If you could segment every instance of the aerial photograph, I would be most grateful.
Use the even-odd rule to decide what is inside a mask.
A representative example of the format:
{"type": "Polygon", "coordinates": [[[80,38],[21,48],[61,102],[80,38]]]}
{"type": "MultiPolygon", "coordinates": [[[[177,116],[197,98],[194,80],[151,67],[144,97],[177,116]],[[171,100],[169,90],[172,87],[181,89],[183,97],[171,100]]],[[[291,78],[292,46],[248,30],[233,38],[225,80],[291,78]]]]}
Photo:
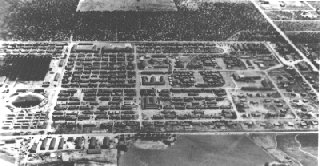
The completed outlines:
{"type": "Polygon", "coordinates": [[[302,0],[0,0],[0,162],[2,166],[318,166],[319,131],[319,119],[320,19],[320,1],[302,0]]]}

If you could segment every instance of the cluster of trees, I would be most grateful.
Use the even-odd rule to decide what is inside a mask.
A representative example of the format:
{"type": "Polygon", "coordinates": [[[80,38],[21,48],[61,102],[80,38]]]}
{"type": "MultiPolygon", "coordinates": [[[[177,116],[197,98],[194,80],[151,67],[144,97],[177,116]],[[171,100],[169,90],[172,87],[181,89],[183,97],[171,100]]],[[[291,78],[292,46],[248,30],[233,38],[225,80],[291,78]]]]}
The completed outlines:
{"type": "Polygon", "coordinates": [[[5,27],[6,31],[2,31],[1,38],[5,39],[28,40],[39,40],[43,41],[48,40],[65,40],[69,38],[75,23],[78,21],[74,18],[76,14],[76,8],[79,0],[33,0],[29,1],[13,0],[6,0],[10,5],[8,12],[4,19],[3,25],[0,27],[5,27]]]}
{"type": "Polygon", "coordinates": [[[252,4],[246,3],[213,3],[203,2],[198,5],[198,10],[191,9],[181,4],[181,1],[176,1],[178,12],[123,12],[119,11],[115,12],[76,12],[76,8],[79,0],[42,0],[38,1],[11,2],[12,12],[7,15],[5,21],[9,30],[1,36],[8,39],[14,38],[20,40],[66,40],[72,35],[74,40],[119,40],[123,41],[144,40],[162,41],[169,40],[225,40],[235,33],[240,31],[255,32],[264,32],[269,31],[269,24],[252,4]]]}

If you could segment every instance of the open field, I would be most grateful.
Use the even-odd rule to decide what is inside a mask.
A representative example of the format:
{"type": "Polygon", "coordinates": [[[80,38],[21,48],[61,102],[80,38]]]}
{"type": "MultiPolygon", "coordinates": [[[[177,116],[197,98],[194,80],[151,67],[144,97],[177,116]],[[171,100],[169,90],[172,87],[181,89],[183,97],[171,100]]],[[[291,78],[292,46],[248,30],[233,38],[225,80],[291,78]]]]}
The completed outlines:
{"type": "Polygon", "coordinates": [[[320,2],[318,1],[307,1],[308,3],[312,5],[312,6],[316,8],[320,8],[320,2]]]}
{"type": "MultiPolygon", "coordinates": [[[[279,1],[271,0],[272,1],[267,1],[267,3],[261,3],[261,7],[266,10],[310,10],[313,8],[310,8],[307,4],[302,1],[290,0],[283,1],[279,1]]],[[[259,0],[255,0],[257,1],[259,0]]]]}
{"type": "Polygon", "coordinates": [[[9,11],[10,5],[7,0],[0,0],[0,37],[2,33],[6,33],[6,25],[7,27],[6,21],[8,20],[5,20],[5,16],[7,15],[9,11]]]}
{"type": "Polygon", "coordinates": [[[284,163],[289,163],[291,162],[289,158],[288,160],[288,155],[279,149],[277,149],[277,143],[276,138],[277,134],[276,133],[270,134],[256,133],[254,134],[250,134],[249,137],[257,145],[261,147],[271,155],[275,158],[276,161],[284,163]]]}
{"type": "Polygon", "coordinates": [[[78,3],[77,11],[83,12],[90,11],[176,11],[177,9],[173,0],[116,0],[118,1],[110,0],[80,0],[79,5],[78,3]]]}
{"type": "Polygon", "coordinates": [[[314,156],[318,156],[318,135],[316,134],[300,134],[297,136],[297,140],[300,142],[301,146],[301,150],[302,149],[314,155],[314,156]]]}
{"type": "Polygon", "coordinates": [[[281,134],[277,133],[271,134],[260,134],[250,134],[249,137],[251,139],[259,146],[260,146],[273,156],[280,162],[285,163],[296,166],[303,164],[303,166],[316,165],[317,160],[316,155],[317,157],[318,143],[317,144],[318,138],[317,134],[305,133],[307,134],[281,134]]]}
{"type": "Polygon", "coordinates": [[[197,165],[201,166],[210,165],[216,165],[225,166],[237,164],[239,166],[262,166],[266,162],[274,160],[270,156],[252,142],[245,136],[241,135],[234,136],[179,136],[176,145],[174,145],[165,150],[144,150],[133,147],[129,149],[129,151],[122,156],[120,160],[120,166],[139,166],[143,165],[162,166],[172,165],[183,166],[192,166],[197,165]]]}
{"type": "Polygon", "coordinates": [[[320,32],[286,32],[286,34],[289,38],[289,39],[293,41],[293,43],[298,44],[315,43],[320,43],[320,32]]]}
{"type": "Polygon", "coordinates": [[[280,134],[276,136],[277,143],[277,147],[281,150],[286,153],[291,157],[293,158],[295,162],[300,163],[305,166],[313,166],[317,165],[317,159],[312,156],[301,151],[300,147],[300,143],[296,141],[295,136],[296,138],[296,134],[280,134]]]}
{"type": "Polygon", "coordinates": [[[294,1],[289,1],[285,0],[287,1],[283,1],[284,7],[283,6],[282,10],[311,10],[311,9],[307,4],[302,1],[292,0],[294,1]]]}
{"type": "Polygon", "coordinates": [[[282,30],[285,31],[320,31],[320,21],[314,21],[312,20],[308,21],[306,20],[302,22],[297,21],[293,22],[278,21],[274,23],[282,30]]]}
{"type": "Polygon", "coordinates": [[[266,11],[266,14],[273,20],[292,20],[293,18],[294,17],[292,12],[288,11],[283,11],[279,10],[281,11],[266,11]]]}
{"type": "Polygon", "coordinates": [[[277,11],[266,11],[266,13],[271,19],[275,21],[282,20],[320,20],[320,15],[317,14],[316,11],[307,11],[309,12],[301,11],[284,11],[278,10],[280,11],[275,10],[277,11]]]}
{"type": "Polygon", "coordinates": [[[13,166],[15,162],[15,158],[13,156],[9,156],[8,154],[1,152],[0,153],[0,161],[1,163],[6,165],[7,166],[13,166]]]}

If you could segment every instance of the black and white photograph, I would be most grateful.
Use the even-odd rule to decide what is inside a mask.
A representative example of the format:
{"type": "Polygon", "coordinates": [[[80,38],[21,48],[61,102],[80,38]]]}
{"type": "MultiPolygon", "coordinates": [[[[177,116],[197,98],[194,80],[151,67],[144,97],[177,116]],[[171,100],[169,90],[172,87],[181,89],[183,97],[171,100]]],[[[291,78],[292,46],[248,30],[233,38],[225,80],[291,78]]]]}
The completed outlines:
{"type": "Polygon", "coordinates": [[[0,165],[5,166],[318,166],[319,129],[319,118],[320,20],[320,1],[314,0],[0,0],[0,165]]]}

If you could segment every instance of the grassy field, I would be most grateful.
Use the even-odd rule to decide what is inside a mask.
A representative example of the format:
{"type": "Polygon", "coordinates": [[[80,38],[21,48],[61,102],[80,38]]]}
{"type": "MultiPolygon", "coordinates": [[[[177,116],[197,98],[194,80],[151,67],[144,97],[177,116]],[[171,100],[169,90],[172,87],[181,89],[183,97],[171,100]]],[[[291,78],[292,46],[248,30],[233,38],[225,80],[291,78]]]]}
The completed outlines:
{"type": "Polygon", "coordinates": [[[281,30],[286,31],[320,31],[320,21],[308,20],[306,20],[302,22],[301,21],[291,22],[287,22],[279,21],[275,22],[276,24],[281,30]]]}
{"type": "Polygon", "coordinates": [[[305,133],[307,134],[300,134],[297,136],[297,140],[299,141],[301,145],[301,149],[314,155],[314,156],[318,156],[318,135],[316,134],[309,134],[305,133]]]}
{"type": "Polygon", "coordinates": [[[314,147],[318,147],[318,135],[316,134],[310,134],[304,133],[306,134],[299,134],[297,137],[298,141],[300,142],[303,147],[308,146],[314,147]]]}
{"type": "Polygon", "coordinates": [[[2,165],[11,166],[13,166],[15,162],[15,158],[13,156],[9,156],[8,154],[1,152],[0,153],[0,163],[2,163],[2,165]]]}
{"type": "Polygon", "coordinates": [[[280,134],[282,135],[277,135],[276,139],[277,141],[277,147],[284,152],[294,159],[295,161],[299,162],[304,166],[313,166],[317,165],[317,159],[305,153],[299,149],[300,145],[300,143],[295,140],[296,134],[280,134]]]}
{"type": "Polygon", "coordinates": [[[293,15],[292,12],[288,11],[266,11],[266,14],[273,20],[291,20],[293,19],[293,15]]]}
{"type": "Polygon", "coordinates": [[[311,8],[305,3],[301,1],[293,0],[277,1],[273,0],[269,0],[269,5],[261,5],[263,9],[270,10],[277,10],[281,9],[282,10],[310,10],[313,8],[311,8]]]}
{"type": "Polygon", "coordinates": [[[10,4],[6,1],[8,0],[0,0],[0,33],[5,33],[6,28],[5,21],[5,17],[9,11],[8,10],[9,6],[10,8],[10,4]]]}
{"type": "Polygon", "coordinates": [[[175,145],[165,150],[144,150],[133,147],[129,148],[129,151],[120,158],[120,166],[184,166],[192,166],[196,165],[201,166],[210,166],[214,165],[225,166],[232,166],[236,163],[237,166],[260,166],[269,161],[273,161],[273,159],[259,147],[256,145],[244,135],[204,136],[193,136],[179,136],[175,145]]]}
{"type": "Polygon", "coordinates": [[[285,20],[320,20],[320,15],[317,15],[315,11],[312,11],[308,12],[312,14],[317,17],[314,18],[311,18],[303,17],[303,11],[266,11],[266,14],[273,20],[278,20],[276,21],[285,20]]]}
{"type": "Polygon", "coordinates": [[[291,40],[296,44],[314,43],[320,43],[320,32],[286,32],[286,34],[289,38],[291,40]]]}
{"type": "Polygon", "coordinates": [[[86,11],[177,11],[177,9],[173,0],[138,0],[140,1],[134,0],[116,0],[118,1],[110,0],[80,0],[79,4],[77,8],[77,11],[85,12],[86,11]]]}
{"type": "Polygon", "coordinates": [[[276,147],[276,145],[275,134],[261,134],[257,133],[255,134],[251,134],[250,137],[256,144],[264,148],[265,149],[272,149],[276,147]]]}
{"type": "Polygon", "coordinates": [[[295,0],[291,1],[285,0],[287,1],[283,1],[285,5],[286,6],[281,9],[288,10],[311,10],[311,8],[306,4],[304,2],[295,0]]]}
{"type": "Polygon", "coordinates": [[[308,3],[312,5],[312,6],[316,8],[320,8],[320,1],[308,1],[308,3]]]}

